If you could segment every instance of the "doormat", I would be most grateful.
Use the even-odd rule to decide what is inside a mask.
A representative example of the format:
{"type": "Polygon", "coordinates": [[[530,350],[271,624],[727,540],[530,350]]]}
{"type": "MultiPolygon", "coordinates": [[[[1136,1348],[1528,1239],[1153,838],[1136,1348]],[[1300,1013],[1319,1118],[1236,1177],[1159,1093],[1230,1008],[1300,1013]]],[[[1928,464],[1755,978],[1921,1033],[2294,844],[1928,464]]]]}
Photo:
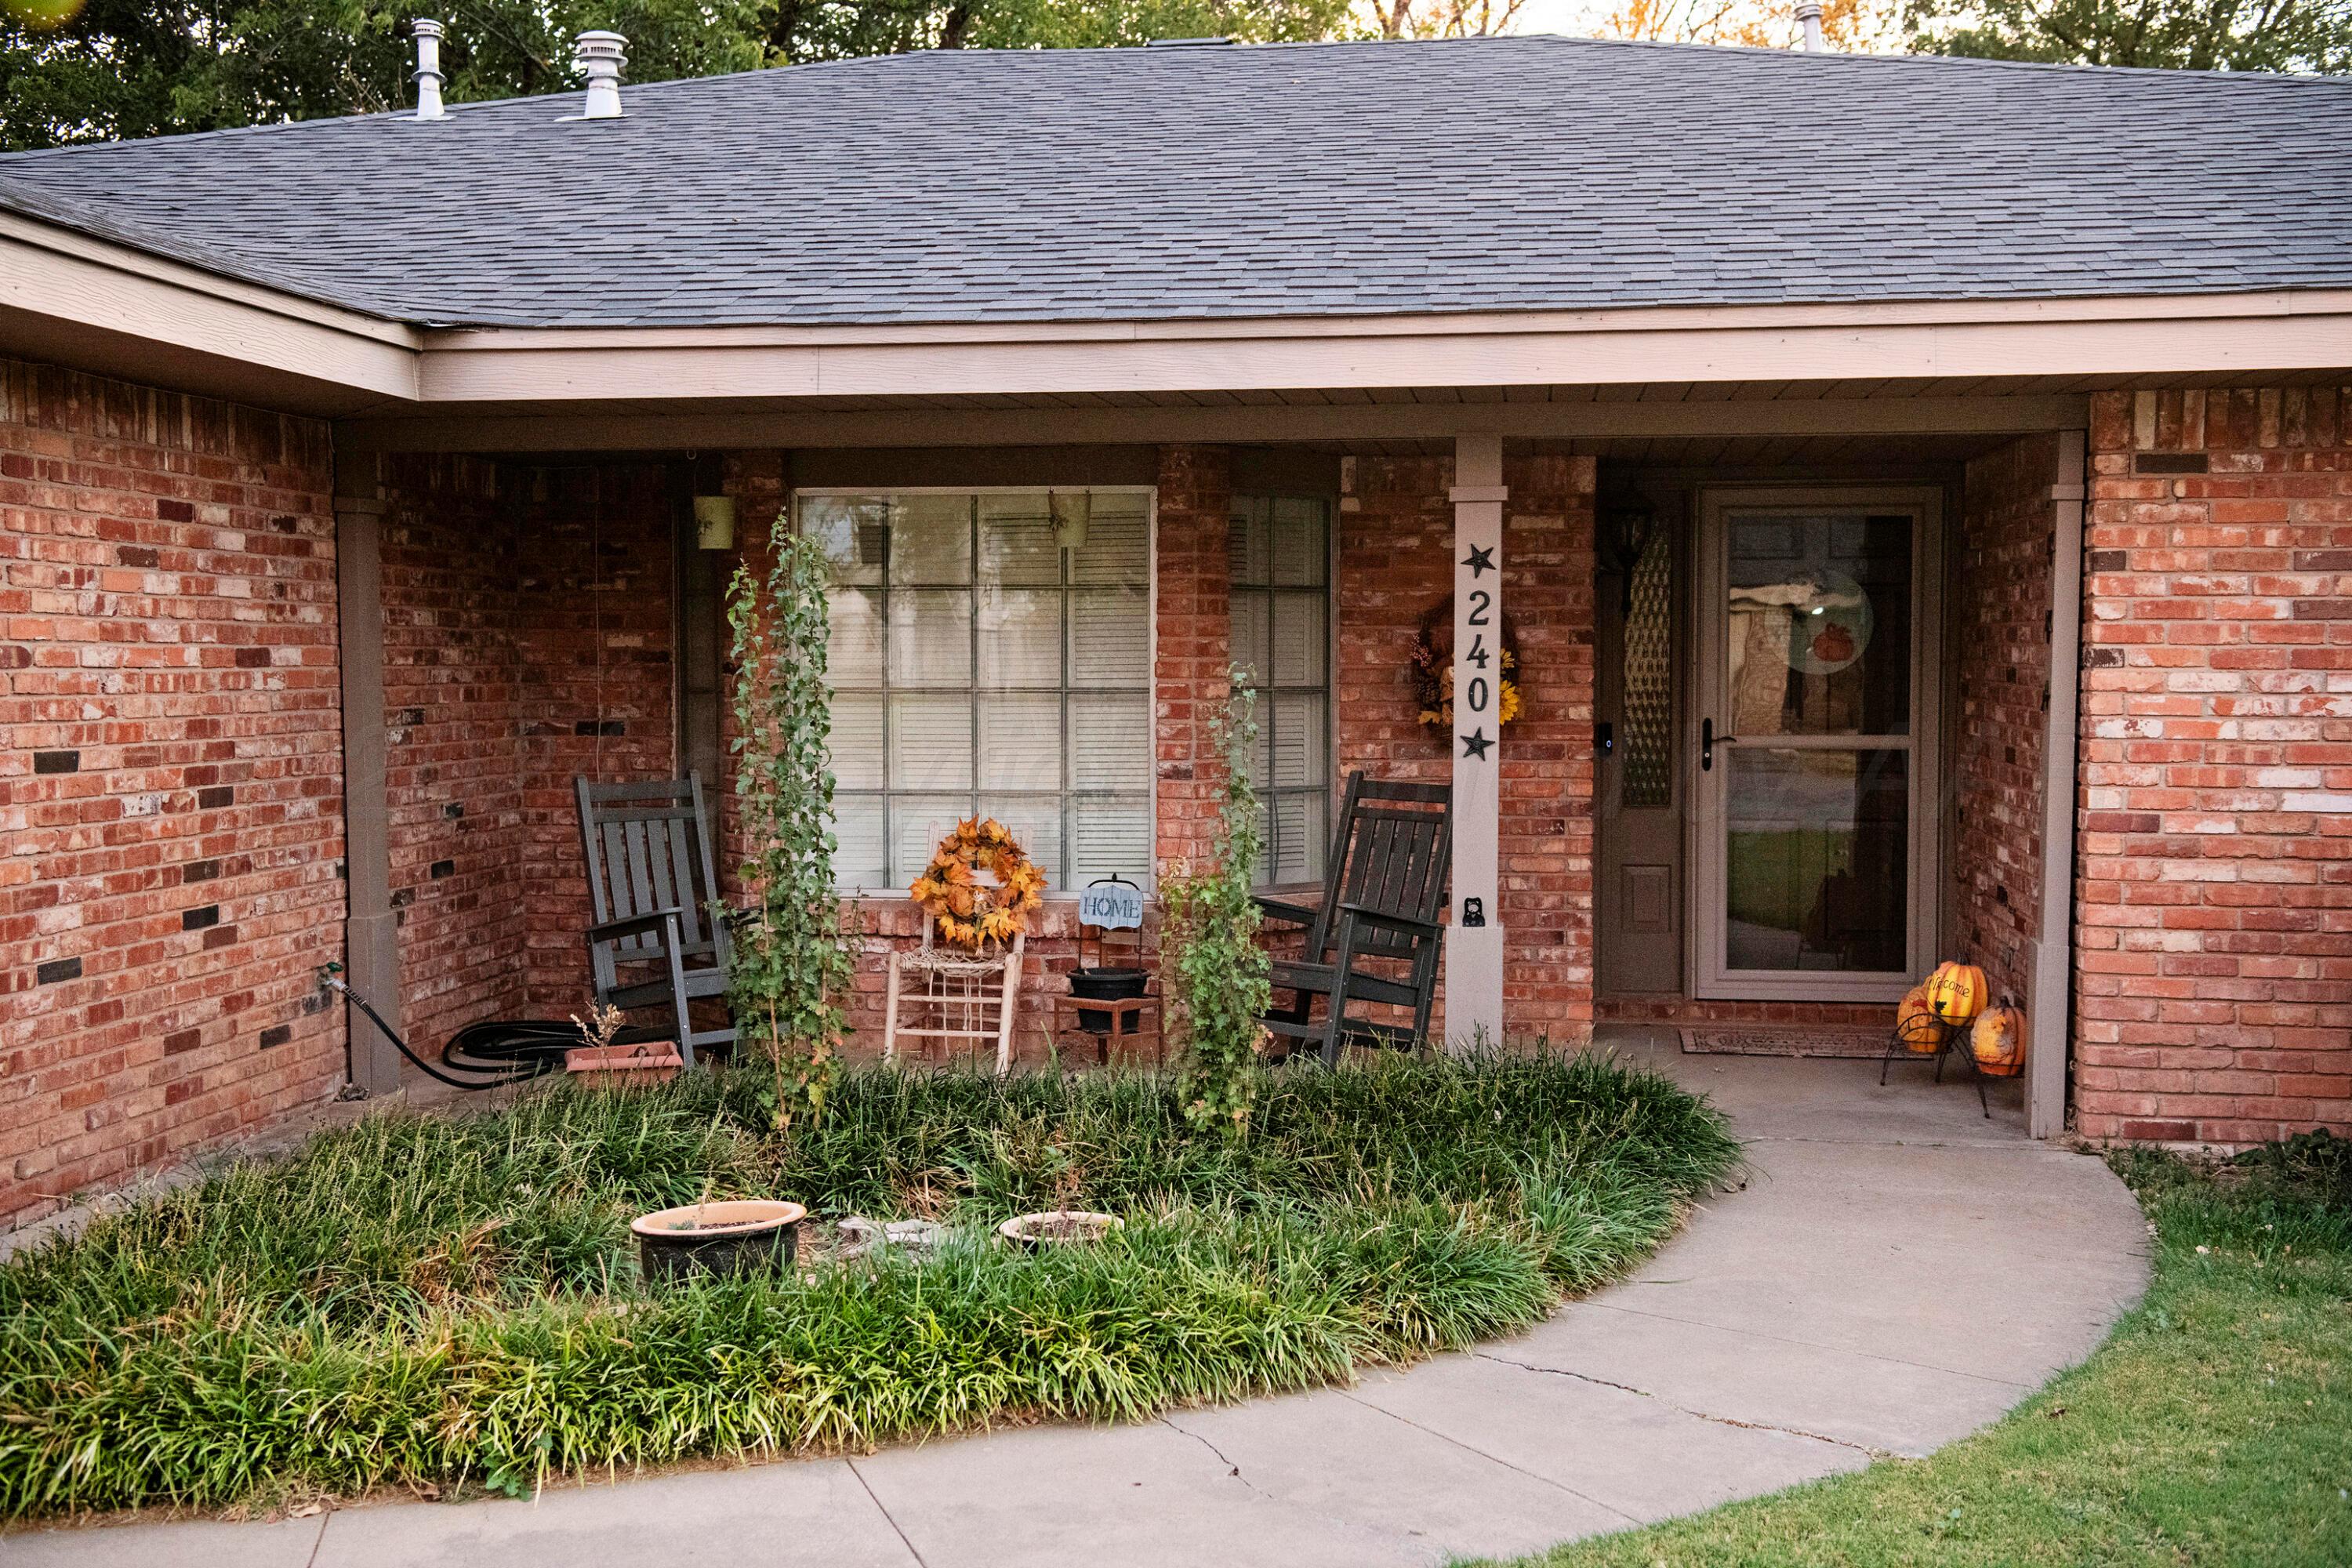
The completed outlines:
{"type": "Polygon", "coordinates": [[[1803,1027],[1711,1026],[1681,1028],[1681,1047],[1686,1054],[1717,1054],[1798,1058],[1877,1058],[1886,1051],[1887,1035],[1882,1031],[1803,1027]]]}

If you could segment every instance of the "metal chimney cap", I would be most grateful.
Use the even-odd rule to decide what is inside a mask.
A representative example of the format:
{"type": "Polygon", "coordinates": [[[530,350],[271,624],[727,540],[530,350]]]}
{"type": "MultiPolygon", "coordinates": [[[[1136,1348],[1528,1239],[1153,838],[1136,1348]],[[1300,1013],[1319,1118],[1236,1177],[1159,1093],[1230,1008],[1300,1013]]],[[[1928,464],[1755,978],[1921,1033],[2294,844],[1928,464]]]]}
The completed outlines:
{"type": "Polygon", "coordinates": [[[583,111],[575,118],[591,120],[618,118],[623,115],[620,95],[621,70],[625,64],[625,37],[615,31],[593,30],[581,32],[575,38],[574,62],[588,79],[583,111]]]}
{"type": "Polygon", "coordinates": [[[411,23],[417,64],[414,76],[417,85],[417,102],[413,119],[421,121],[437,121],[447,118],[442,96],[444,75],[440,68],[440,42],[444,35],[443,24],[434,18],[418,17],[411,23]]]}

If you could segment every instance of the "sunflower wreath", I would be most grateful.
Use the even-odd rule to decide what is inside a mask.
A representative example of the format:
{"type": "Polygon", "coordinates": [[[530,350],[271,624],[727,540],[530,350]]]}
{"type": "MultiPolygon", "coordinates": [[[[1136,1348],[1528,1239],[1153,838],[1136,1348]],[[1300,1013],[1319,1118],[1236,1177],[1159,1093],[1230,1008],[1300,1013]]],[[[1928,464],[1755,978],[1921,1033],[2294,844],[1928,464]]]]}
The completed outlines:
{"type": "Polygon", "coordinates": [[[927,869],[909,887],[910,897],[937,921],[942,940],[977,952],[986,942],[1008,942],[1022,927],[1025,914],[1040,906],[1046,876],[1027,858],[1010,831],[994,819],[965,819],[941,839],[927,869]],[[974,873],[983,869],[994,875],[996,887],[979,882],[974,873]]]}
{"type": "MultiPolygon", "coordinates": [[[[1412,655],[1412,669],[1420,723],[1450,731],[1454,722],[1454,671],[1452,651],[1454,601],[1450,595],[1423,616],[1412,655]]],[[[1518,680],[1519,660],[1515,630],[1507,616],[1500,627],[1500,676],[1498,683],[1496,718],[1498,726],[1513,721],[1522,711],[1523,700],[1518,680]]]]}

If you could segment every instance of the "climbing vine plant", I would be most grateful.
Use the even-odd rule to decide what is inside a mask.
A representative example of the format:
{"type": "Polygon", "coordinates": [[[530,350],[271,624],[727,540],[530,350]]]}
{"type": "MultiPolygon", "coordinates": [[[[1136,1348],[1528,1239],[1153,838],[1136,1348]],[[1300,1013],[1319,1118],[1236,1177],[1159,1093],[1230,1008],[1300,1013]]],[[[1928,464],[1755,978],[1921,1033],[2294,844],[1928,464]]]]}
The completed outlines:
{"type": "Polygon", "coordinates": [[[772,535],[772,561],[764,583],[748,562],[738,568],[729,590],[728,610],[735,678],[732,699],[738,797],[746,845],[740,877],[750,904],[733,913],[737,939],[727,995],[740,1033],[773,1065],[774,1121],[779,1131],[822,1117],[845,1017],[841,1002],[853,980],[852,960],[841,929],[841,905],[834,888],[833,776],[828,752],[826,562],[821,546],[780,518],[772,535]]]}
{"type": "Polygon", "coordinates": [[[1239,670],[1233,672],[1233,696],[1211,724],[1212,747],[1223,780],[1223,799],[1211,863],[1202,869],[1174,867],[1162,879],[1162,974],[1184,1042],[1183,1098],[1187,1116],[1197,1125],[1221,1127],[1238,1137],[1246,1131],[1259,1080],[1260,1019],[1270,1000],[1270,958],[1255,940],[1261,918],[1252,891],[1263,847],[1259,802],[1247,765],[1257,732],[1254,695],[1239,670]]]}

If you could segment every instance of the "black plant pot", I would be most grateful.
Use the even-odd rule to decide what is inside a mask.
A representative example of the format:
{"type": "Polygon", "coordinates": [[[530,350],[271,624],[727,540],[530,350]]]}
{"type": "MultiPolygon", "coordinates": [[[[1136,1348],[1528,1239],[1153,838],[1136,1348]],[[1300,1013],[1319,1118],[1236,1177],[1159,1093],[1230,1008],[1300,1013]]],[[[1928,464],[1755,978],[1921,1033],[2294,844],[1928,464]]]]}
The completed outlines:
{"type": "MultiPolygon", "coordinates": [[[[1076,968],[1069,973],[1070,994],[1080,998],[1107,1001],[1142,997],[1146,993],[1149,973],[1141,968],[1102,966],[1076,968]]],[[[1080,1008],[1076,1011],[1079,1029],[1105,1036],[1112,1032],[1115,1015],[1109,1010],[1080,1008]]],[[[1130,1011],[1125,1017],[1119,1034],[1131,1035],[1138,1031],[1139,1016],[1130,1011]]]]}
{"type": "Polygon", "coordinates": [[[700,1272],[721,1278],[778,1270],[790,1266],[796,1257],[798,1227],[806,1212],[799,1204],[748,1200],[687,1205],[644,1215],[631,1224],[639,1244],[641,1271],[648,1280],[667,1281],[700,1272]]]}

